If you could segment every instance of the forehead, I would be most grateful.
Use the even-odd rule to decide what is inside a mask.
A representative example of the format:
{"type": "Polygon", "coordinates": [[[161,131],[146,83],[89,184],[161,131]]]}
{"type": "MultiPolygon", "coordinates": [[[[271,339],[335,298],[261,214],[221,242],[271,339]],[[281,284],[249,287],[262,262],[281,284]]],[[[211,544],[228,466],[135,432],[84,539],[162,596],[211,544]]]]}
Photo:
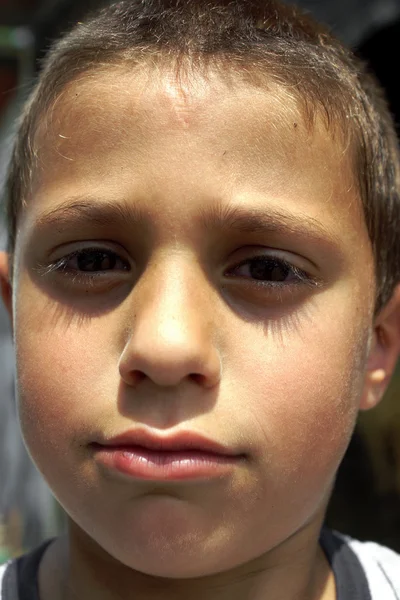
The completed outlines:
{"type": "Polygon", "coordinates": [[[67,86],[48,113],[40,129],[39,145],[49,158],[63,158],[62,149],[68,150],[71,154],[65,158],[71,162],[78,158],[89,160],[94,154],[109,153],[116,145],[119,151],[124,146],[134,151],[140,146],[150,148],[177,135],[188,144],[199,145],[200,140],[212,142],[217,153],[222,146],[241,159],[264,165],[286,159],[297,163],[310,157],[321,166],[334,158],[346,171],[345,175],[352,179],[351,162],[343,150],[343,143],[324,127],[320,118],[312,127],[304,121],[303,112],[294,96],[271,81],[262,86],[251,85],[237,77],[223,77],[216,73],[209,72],[206,77],[198,73],[178,79],[176,74],[165,69],[161,72],[135,68],[134,72],[118,69],[84,74],[80,79],[67,86]],[[157,128],[157,137],[153,135],[157,128]]]}
{"type": "MultiPolygon", "coordinates": [[[[43,120],[36,139],[39,166],[35,196],[53,202],[64,197],[106,195],[122,198],[149,197],[172,204],[179,189],[179,199],[198,196],[202,202],[225,199],[231,201],[235,194],[238,201],[266,201],[277,204],[288,204],[288,210],[304,212],[332,227],[343,227],[355,239],[365,231],[351,160],[338,134],[327,130],[318,116],[313,126],[306,123],[299,103],[290,94],[271,81],[263,87],[249,84],[238,78],[224,78],[217,74],[199,75],[179,79],[170,71],[114,69],[87,74],[67,87],[43,120]]],[[[37,210],[37,199],[33,198],[33,209],[37,210]]],[[[153,201],[153,212],[161,204],[153,201]]]]}

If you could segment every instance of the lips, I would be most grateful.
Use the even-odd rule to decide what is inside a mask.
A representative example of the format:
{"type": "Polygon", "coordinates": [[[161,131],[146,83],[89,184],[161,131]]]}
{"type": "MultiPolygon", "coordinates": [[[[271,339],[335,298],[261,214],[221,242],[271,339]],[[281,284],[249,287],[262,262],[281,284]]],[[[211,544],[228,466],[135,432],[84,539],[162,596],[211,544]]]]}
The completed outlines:
{"type": "Polygon", "coordinates": [[[177,481],[198,479],[207,480],[228,476],[236,466],[240,463],[244,456],[213,440],[194,432],[179,432],[173,435],[163,436],[141,429],[137,429],[91,444],[94,453],[94,457],[99,466],[130,480],[177,481]]]}
{"type": "Polygon", "coordinates": [[[196,432],[179,432],[173,435],[164,436],[140,429],[126,432],[100,442],[102,446],[119,448],[135,447],[139,446],[148,450],[162,452],[171,452],[196,451],[211,454],[226,456],[234,456],[238,454],[227,447],[196,432]]]}

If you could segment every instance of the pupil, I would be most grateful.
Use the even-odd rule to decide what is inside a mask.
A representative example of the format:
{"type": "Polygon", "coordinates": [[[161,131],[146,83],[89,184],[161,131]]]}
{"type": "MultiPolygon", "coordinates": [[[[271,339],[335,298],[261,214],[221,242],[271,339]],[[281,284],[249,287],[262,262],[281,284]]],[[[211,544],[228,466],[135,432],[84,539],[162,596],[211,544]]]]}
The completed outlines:
{"type": "Polygon", "coordinates": [[[84,271],[102,271],[111,269],[115,267],[116,261],[116,257],[105,252],[97,251],[88,252],[82,253],[77,257],[77,261],[79,270],[84,271]]]}
{"type": "Polygon", "coordinates": [[[252,261],[250,268],[251,275],[254,279],[261,280],[265,280],[278,282],[285,281],[289,273],[289,267],[283,263],[279,261],[269,259],[267,260],[260,258],[252,261]]]}

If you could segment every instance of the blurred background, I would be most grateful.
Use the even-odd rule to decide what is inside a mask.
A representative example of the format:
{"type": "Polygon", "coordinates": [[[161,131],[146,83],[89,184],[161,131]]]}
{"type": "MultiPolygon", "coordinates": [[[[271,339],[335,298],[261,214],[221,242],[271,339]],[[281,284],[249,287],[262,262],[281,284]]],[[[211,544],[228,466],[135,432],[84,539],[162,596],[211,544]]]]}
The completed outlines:
{"type": "MultiPolygon", "coordinates": [[[[400,371],[399,368],[382,404],[374,411],[362,414],[339,474],[327,517],[327,524],[361,539],[372,539],[400,551],[400,371]]],[[[14,366],[10,329],[4,309],[0,304],[0,563],[33,547],[46,538],[55,535],[66,527],[63,513],[30,460],[20,435],[14,400],[14,366]]],[[[14,125],[22,104],[34,81],[38,68],[38,62],[44,55],[51,41],[81,18],[85,12],[99,5],[101,0],[0,0],[0,184],[2,183],[9,155],[14,125]]],[[[400,124],[400,87],[398,83],[397,61],[400,57],[400,0],[298,0],[298,4],[327,24],[346,43],[367,61],[385,88],[396,123],[400,124]]],[[[4,248],[7,239],[0,216],[0,248],[4,248]]]]}

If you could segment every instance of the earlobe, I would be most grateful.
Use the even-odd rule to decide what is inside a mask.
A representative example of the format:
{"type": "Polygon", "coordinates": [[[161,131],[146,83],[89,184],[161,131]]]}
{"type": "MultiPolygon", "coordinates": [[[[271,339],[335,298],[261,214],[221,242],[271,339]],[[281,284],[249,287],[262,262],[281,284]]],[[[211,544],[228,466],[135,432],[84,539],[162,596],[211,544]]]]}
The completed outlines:
{"type": "Polygon", "coordinates": [[[9,314],[12,320],[12,284],[10,278],[10,258],[8,253],[4,252],[0,252],[0,289],[3,302],[9,314]]]}
{"type": "Polygon", "coordinates": [[[390,300],[378,315],[375,321],[373,336],[368,361],[363,392],[359,406],[360,410],[368,410],[374,407],[380,402],[389,383],[397,362],[400,352],[400,284],[395,289],[395,290],[390,300]]]}

